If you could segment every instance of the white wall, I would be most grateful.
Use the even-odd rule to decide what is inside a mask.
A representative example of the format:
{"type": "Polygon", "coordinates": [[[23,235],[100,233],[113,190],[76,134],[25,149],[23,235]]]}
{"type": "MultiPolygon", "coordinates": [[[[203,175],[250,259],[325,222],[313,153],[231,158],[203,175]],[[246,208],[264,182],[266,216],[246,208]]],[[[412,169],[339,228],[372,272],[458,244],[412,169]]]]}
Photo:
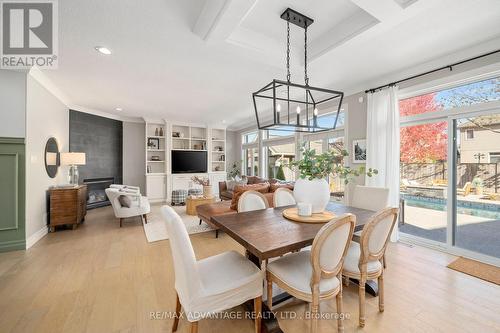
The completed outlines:
{"type": "Polygon", "coordinates": [[[141,193],[145,193],[145,123],[123,122],[123,183],[128,185],[139,186],[141,189],[141,193]]]}
{"type": "Polygon", "coordinates": [[[55,137],[58,143],[60,152],[67,152],[69,145],[69,115],[68,108],[58,99],[30,75],[27,76],[26,103],[26,182],[27,186],[26,193],[26,230],[27,248],[32,245],[47,233],[47,225],[46,192],[50,186],[67,183],[67,168],[60,167],[55,178],[51,178],[47,175],[44,164],[44,152],[46,141],[51,137],[55,137]]]}
{"type": "Polygon", "coordinates": [[[25,137],[26,92],[26,74],[27,73],[9,70],[0,70],[0,137],[16,137],[21,138],[25,137]]]}

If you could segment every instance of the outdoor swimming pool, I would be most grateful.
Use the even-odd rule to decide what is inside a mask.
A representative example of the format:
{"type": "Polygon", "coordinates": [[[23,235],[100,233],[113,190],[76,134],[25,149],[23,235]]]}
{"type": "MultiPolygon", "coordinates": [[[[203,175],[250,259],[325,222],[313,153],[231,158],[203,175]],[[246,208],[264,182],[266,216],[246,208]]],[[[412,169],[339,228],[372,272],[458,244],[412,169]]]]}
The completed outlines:
{"type": "MultiPolygon", "coordinates": [[[[462,214],[480,217],[496,220],[500,220],[500,204],[477,202],[465,200],[457,200],[457,213],[462,214]]],[[[410,206],[441,211],[446,211],[446,199],[434,198],[402,194],[401,196],[405,201],[406,206],[410,206]]]]}

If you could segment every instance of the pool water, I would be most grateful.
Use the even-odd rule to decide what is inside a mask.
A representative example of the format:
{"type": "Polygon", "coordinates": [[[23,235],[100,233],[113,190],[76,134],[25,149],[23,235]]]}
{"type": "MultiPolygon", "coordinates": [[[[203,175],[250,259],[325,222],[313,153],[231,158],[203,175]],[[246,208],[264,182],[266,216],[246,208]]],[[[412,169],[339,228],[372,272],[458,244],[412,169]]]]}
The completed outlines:
{"type": "MultiPolygon", "coordinates": [[[[494,220],[500,220],[500,204],[487,204],[480,202],[474,202],[462,200],[457,200],[457,213],[491,219],[494,220]]],[[[401,195],[405,200],[405,204],[408,206],[423,208],[441,211],[446,211],[446,202],[444,199],[423,197],[408,195],[401,195]]]]}

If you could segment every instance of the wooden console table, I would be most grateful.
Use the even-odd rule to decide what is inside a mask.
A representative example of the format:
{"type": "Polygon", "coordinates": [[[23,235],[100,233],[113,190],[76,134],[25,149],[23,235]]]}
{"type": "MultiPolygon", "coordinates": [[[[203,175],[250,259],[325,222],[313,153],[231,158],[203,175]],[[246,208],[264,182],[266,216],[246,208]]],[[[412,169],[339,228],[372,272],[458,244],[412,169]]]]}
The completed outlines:
{"type": "Polygon", "coordinates": [[[61,188],[54,187],[49,190],[49,204],[50,208],[49,225],[51,233],[55,230],[55,226],[62,225],[72,225],[74,230],[84,219],[86,214],[87,185],[80,185],[75,187],[61,188]]]}

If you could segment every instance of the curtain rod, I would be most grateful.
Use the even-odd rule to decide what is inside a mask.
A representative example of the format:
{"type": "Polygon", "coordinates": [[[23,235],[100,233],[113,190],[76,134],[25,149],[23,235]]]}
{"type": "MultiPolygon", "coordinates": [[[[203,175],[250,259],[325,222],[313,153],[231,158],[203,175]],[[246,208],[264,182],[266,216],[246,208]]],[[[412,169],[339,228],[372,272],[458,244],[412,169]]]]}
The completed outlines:
{"type": "Polygon", "coordinates": [[[484,54],[458,62],[445,66],[432,70],[403,79],[396,81],[374,88],[366,90],[365,89],[365,93],[369,93],[370,92],[372,93],[378,90],[380,90],[387,87],[393,86],[397,84],[423,76],[437,72],[442,70],[449,69],[451,72],[455,66],[460,65],[464,63],[472,61],[500,52],[500,49],[484,54]]]}

